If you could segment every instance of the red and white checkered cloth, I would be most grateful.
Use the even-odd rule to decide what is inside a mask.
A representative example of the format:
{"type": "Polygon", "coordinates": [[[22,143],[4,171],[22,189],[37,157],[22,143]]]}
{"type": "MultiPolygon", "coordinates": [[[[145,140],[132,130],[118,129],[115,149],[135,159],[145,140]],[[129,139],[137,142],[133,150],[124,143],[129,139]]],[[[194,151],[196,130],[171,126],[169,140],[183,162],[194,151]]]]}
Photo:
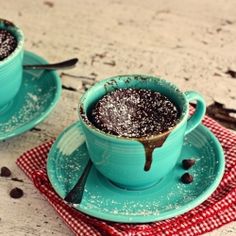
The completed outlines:
{"type": "Polygon", "coordinates": [[[215,135],[219,140],[224,149],[226,161],[226,169],[222,181],[216,190],[204,203],[184,214],[170,219],[152,223],[144,224],[126,224],[103,221],[86,215],[72,208],[63,202],[61,198],[56,194],[49,182],[46,171],[46,166],[47,154],[53,142],[53,140],[26,152],[18,158],[17,163],[18,165],[34,183],[36,187],[49,202],[66,223],[76,235],[91,236],[105,235],[126,236],[147,236],[170,235],[187,236],[200,235],[218,228],[228,223],[236,220],[236,135],[223,127],[209,117],[205,117],[203,121],[204,125],[208,127],[215,135]]]}

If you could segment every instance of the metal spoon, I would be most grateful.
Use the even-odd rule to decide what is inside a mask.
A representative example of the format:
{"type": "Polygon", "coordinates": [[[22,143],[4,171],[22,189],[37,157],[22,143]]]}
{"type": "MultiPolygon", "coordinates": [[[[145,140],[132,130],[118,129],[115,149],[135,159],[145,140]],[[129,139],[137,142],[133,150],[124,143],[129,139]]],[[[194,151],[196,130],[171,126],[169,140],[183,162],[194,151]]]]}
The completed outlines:
{"type": "Polygon", "coordinates": [[[92,160],[91,162],[90,158],[83,172],[78,181],[75,185],[69,192],[65,197],[64,200],[70,203],[76,204],[80,204],[81,203],[84,191],[85,184],[89,173],[92,165],[92,160]]]}
{"type": "Polygon", "coordinates": [[[78,58],[75,58],[61,62],[52,64],[38,64],[30,65],[32,64],[27,65],[23,65],[23,68],[27,70],[28,69],[34,70],[37,69],[52,70],[61,69],[65,69],[74,67],[77,62],[78,62],[78,58]]]}

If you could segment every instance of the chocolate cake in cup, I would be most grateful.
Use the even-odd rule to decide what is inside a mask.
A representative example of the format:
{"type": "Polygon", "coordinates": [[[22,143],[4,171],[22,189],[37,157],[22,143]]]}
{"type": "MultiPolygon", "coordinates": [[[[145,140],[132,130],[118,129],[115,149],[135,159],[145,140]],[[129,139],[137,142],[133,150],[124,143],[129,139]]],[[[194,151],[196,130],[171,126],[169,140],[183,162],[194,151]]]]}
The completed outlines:
{"type": "Polygon", "coordinates": [[[199,125],[205,113],[205,104],[204,100],[200,94],[194,91],[189,91],[183,92],[175,85],[167,81],[154,76],[144,75],[119,75],[98,82],[94,85],[81,97],[79,105],[79,117],[85,137],[86,144],[89,155],[96,169],[112,183],[122,188],[133,190],[144,189],[158,183],[173,170],[179,159],[184,141],[184,137],[199,125]],[[189,117],[189,101],[197,101],[196,112],[189,117]]]}
{"type": "Polygon", "coordinates": [[[22,82],[23,70],[22,64],[23,60],[24,46],[24,35],[21,29],[17,27],[14,23],[4,19],[0,19],[0,114],[7,111],[11,106],[13,100],[20,88],[22,82]]]}

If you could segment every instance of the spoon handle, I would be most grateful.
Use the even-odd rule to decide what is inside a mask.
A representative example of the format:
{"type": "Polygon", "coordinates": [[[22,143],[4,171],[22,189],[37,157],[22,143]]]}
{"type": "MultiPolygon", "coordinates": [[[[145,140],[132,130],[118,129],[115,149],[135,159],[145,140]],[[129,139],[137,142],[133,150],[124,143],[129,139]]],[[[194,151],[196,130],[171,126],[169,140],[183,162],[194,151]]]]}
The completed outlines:
{"type": "Polygon", "coordinates": [[[38,64],[32,65],[34,64],[30,65],[32,64],[27,65],[23,65],[23,68],[27,70],[28,69],[44,69],[49,70],[64,69],[73,67],[78,62],[78,58],[75,58],[61,62],[52,64],[38,64]]]}
{"type": "Polygon", "coordinates": [[[85,184],[89,173],[92,165],[92,160],[91,162],[90,158],[83,172],[78,181],[75,185],[69,192],[65,197],[64,200],[70,203],[79,204],[81,203],[83,195],[85,184]]]}

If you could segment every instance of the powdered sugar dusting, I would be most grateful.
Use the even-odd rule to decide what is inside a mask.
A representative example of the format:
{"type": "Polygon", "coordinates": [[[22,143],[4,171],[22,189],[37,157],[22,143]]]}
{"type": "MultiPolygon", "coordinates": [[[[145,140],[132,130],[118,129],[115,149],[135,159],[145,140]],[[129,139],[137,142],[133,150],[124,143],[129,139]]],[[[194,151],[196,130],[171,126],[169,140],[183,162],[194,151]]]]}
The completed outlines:
{"type": "Polygon", "coordinates": [[[37,96],[31,93],[28,93],[28,96],[35,102],[37,102],[38,98],[37,96]]]}
{"type": "Polygon", "coordinates": [[[0,61],[4,59],[10,55],[15,49],[17,45],[17,42],[15,38],[11,33],[6,30],[2,29],[0,29],[0,61]]]}
{"type": "Polygon", "coordinates": [[[41,116],[45,109],[45,108],[50,100],[52,95],[51,95],[55,89],[56,88],[50,88],[46,93],[42,94],[39,90],[35,91],[35,94],[31,92],[29,92],[25,94],[23,94],[23,98],[18,98],[17,96],[8,112],[9,114],[13,112],[12,116],[6,121],[1,121],[0,126],[0,135],[2,134],[3,135],[12,132],[28,123],[34,119],[35,119],[41,116]],[[23,104],[19,104],[17,103],[21,100],[23,104]]]}
{"type": "Polygon", "coordinates": [[[177,108],[168,98],[158,92],[154,92],[150,90],[140,89],[133,89],[118,89],[104,96],[95,106],[91,113],[91,122],[98,128],[108,133],[126,137],[142,137],[161,133],[173,127],[177,122],[179,115],[177,108]]]}

